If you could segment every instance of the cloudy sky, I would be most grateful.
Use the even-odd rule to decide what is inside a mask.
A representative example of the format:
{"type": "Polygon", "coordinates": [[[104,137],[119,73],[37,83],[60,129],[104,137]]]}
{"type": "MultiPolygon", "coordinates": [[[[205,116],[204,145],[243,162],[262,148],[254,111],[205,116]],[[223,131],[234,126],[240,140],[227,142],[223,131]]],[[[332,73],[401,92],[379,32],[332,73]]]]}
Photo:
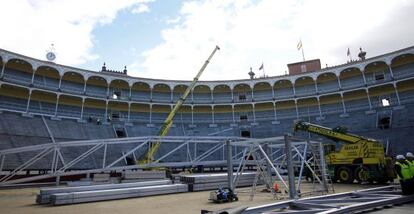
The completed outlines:
{"type": "Polygon", "coordinates": [[[348,60],[347,53],[348,47],[355,59],[361,46],[370,57],[414,45],[414,1],[406,0],[295,0],[288,1],[276,0],[200,0],[196,1],[162,0],[11,0],[2,2],[0,44],[1,48],[44,60],[46,52],[52,43],[56,46],[57,63],[98,71],[105,61],[109,69],[122,70],[125,64],[130,75],[148,78],[191,80],[215,46],[219,45],[222,49],[214,57],[201,79],[205,80],[236,79],[245,79],[251,66],[258,76],[264,73],[258,69],[263,62],[265,74],[269,76],[283,75],[287,69],[286,64],[302,60],[301,52],[296,49],[297,43],[302,41],[306,59],[320,58],[323,66],[341,64],[348,60]]]}

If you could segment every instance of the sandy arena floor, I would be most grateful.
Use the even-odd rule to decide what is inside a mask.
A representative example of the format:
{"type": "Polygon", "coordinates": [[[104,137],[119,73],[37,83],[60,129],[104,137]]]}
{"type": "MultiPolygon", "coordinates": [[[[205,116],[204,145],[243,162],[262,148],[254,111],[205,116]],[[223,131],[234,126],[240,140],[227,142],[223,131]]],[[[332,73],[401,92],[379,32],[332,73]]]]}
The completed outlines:
{"type": "MultiPolygon", "coordinates": [[[[275,202],[270,193],[257,193],[253,201],[249,201],[250,188],[238,189],[239,195],[239,201],[231,203],[215,204],[208,201],[209,191],[185,193],[166,195],[117,200],[89,203],[61,206],[39,205],[35,204],[35,195],[39,192],[39,188],[25,188],[23,189],[8,189],[0,190],[0,214],[31,213],[47,214],[58,213],[62,214],[69,213],[103,213],[114,214],[149,213],[154,214],[177,213],[183,214],[192,213],[200,213],[201,209],[216,210],[229,207],[246,206],[251,206],[275,202]]],[[[375,185],[361,185],[355,184],[351,185],[335,184],[334,187],[336,193],[376,187],[375,185]]],[[[303,183],[303,189],[310,189],[309,184],[303,183]]]]}

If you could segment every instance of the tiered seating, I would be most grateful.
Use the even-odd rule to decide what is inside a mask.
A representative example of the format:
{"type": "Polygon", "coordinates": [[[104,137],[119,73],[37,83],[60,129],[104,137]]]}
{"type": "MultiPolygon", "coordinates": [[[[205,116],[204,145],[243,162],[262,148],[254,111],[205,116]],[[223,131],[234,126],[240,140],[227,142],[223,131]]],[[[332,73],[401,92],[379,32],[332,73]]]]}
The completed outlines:
{"type": "Polygon", "coordinates": [[[231,103],[232,101],[232,94],[230,93],[215,93],[213,94],[214,98],[214,103],[231,103]]]}
{"type": "Polygon", "coordinates": [[[272,100],[273,99],[273,95],[271,90],[261,90],[259,91],[255,91],[254,94],[254,99],[255,101],[259,101],[272,100]]]}
{"type": "Polygon", "coordinates": [[[414,63],[410,63],[410,64],[401,65],[393,68],[392,69],[394,76],[395,79],[399,79],[414,75],[414,63]]]}
{"type": "Polygon", "coordinates": [[[0,94],[0,107],[1,109],[5,109],[11,111],[18,111],[25,112],[26,110],[27,104],[27,100],[23,99],[16,98],[5,96],[1,96],[0,94]]]}
{"type": "Polygon", "coordinates": [[[193,93],[193,103],[210,103],[212,102],[212,98],[210,93],[193,93]]]}
{"type": "Polygon", "coordinates": [[[282,88],[278,89],[275,89],[275,97],[276,99],[292,97],[294,96],[293,89],[291,88],[282,88]]]}
{"type": "Polygon", "coordinates": [[[339,86],[337,81],[336,80],[334,81],[330,81],[326,82],[318,83],[317,88],[318,86],[318,92],[320,93],[324,93],[328,92],[337,91],[339,90],[339,86]]]}
{"type": "Polygon", "coordinates": [[[56,91],[59,87],[59,81],[60,80],[38,75],[35,75],[33,85],[36,87],[41,88],[48,89],[56,91]]]}
{"type": "Polygon", "coordinates": [[[341,102],[337,102],[339,103],[323,104],[321,104],[321,107],[322,115],[327,114],[335,113],[339,113],[343,112],[343,107],[341,102]]]}
{"type": "Polygon", "coordinates": [[[152,94],[152,101],[154,102],[167,103],[171,103],[171,93],[154,92],[152,94]]]}
{"type": "Polygon", "coordinates": [[[356,88],[357,87],[364,86],[364,81],[362,77],[360,76],[355,76],[348,78],[340,79],[342,89],[356,88]]]}
{"type": "Polygon", "coordinates": [[[86,90],[86,95],[94,97],[98,97],[105,98],[107,97],[107,88],[91,85],[87,85],[86,90]]]}
{"type": "Polygon", "coordinates": [[[4,80],[9,82],[21,84],[26,86],[31,84],[32,80],[32,74],[25,72],[20,71],[12,69],[5,69],[4,76],[4,80]]]}
{"type": "Polygon", "coordinates": [[[295,88],[295,92],[297,96],[309,95],[317,93],[316,92],[316,90],[315,85],[311,84],[313,85],[296,86],[295,88]]]}
{"type": "Polygon", "coordinates": [[[83,94],[84,92],[84,84],[68,81],[62,80],[61,85],[61,90],[65,92],[79,94],[83,94]]]}

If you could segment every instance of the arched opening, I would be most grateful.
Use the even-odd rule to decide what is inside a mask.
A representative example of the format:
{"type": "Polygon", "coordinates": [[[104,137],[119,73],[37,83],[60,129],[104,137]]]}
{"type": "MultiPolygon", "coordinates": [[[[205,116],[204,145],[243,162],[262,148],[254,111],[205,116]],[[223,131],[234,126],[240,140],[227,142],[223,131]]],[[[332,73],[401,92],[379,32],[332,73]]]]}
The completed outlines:
{"type": "Polygon", "coordinates": [[[311,98],[302,99],[298,99],[297,101],[298,109],[298,113],[300,118],[306,121],[309,121],[311,116],[315,116],[319,115],[319,107],[316,96],[311,98]]]}
{"type": "Polygon", "coordinates": [[[86,83],[86,95],[97,97],[107,98],[107,86],[108,88],[107,82],[103,77],[97,76],[92,76],[90,77],[89,77],[86,83]]]}
{"type": "Polygon", "coordinates": [[[171,106],[169,105],[153,105],[152,108],[152,123],[163,123],[167,117],[168,115],[171,111],[171,106]]]}
{"type": "Polygon", "coordinates": [[[383,82],[391,79],[391,76],[390,71],[388,66],[385,62],[381,61],[376,61],[378,62],[373,62],[365,66],[364,73],[367,84],[374,84],[383,82]]]}
{"type": "Polygon", "coordinates": [[[149,102],[151,98],[151,91],[150,87],[147,83],[141,82],[136,82],[132,85],[131,94],[131,100],[138,101],[149,102]]]}
{"type": "Polygon", "coordinates": [[[44,92],[44,91],[33,90],[32,93],[30,101],[29,110],[30,113],[40,114],[51,115],[55,115],[56,104],[57,100],[57,95],[53,93],[44,92]]]}
{"type": "Polygon", "coordinates": [[[128,82],[124,81],[126,80],[114,79],[116,80],[112,80],[109,87],[109,97],[110,99],[119,100],[129,100],[129,96],[130,90],[128,82]]]}
{"type": "Polygon", "coordinates": [[[193,103],[212,103],[212,96],[211,91],[209,86],[205,85],[198,85],[194,87],[193,92],[193,103]]]}
{"type": "Polygon", "coordinates": [[[346,91],[343,95],[344,103],[345,103],[346,111],[349,112],[360,110],[369,110],[369,103],[365,89],[360,89],[362,90],[358,90],[347,92],[346,91]]]}
{"type": "Polygon", "coordinates": [[[291,81],[289,80],[280,80],[276,82],[275,82],[274,86],[275,98],[276,100],[294,96],[293,85],[291,81]]]}
{"type": "Polygon", "coordinates": [[[80,74],[76,72],[74,72],[68,71],[70,72],[65,72],[62,78],[61,85],[61,90],[66,92],[79,94],[83,94],[84,92],[84,86],[85,82],[84,77],[80,74]]]}
{"type": "Polygon", "coordinates": [[[229,105],[217,105],[215,106],[214,107],[214,111],[215,123],[231,123],[233,120],[232,111],[232,107],[229,105]]]}
{"type": "Polygon", "coordinates": [[[57,115],[60,117],[75,118],[81,118],[82,106],[82,98],[73,96],[61,95],[59,98],[58,111],[57,115]]]}
{"type": "Polygon", "coordinates": [[[84,105],[83,118],[84,118],[89,121],[95,121],[99,124],[101,124],[103,122],[107,122],[108,120],[108,115],[105,115],[106,111],[106,102],[102,100],[93,99],[89,98],[86,98],[85,101],[84,105]]]}
{"type": "Polygon", "coordinates": [[[316,93],[315,83],[312,77],[306,76],[302,77],[299,77],[295,82],[295,92],[297,96],[300,96],[314,94],[316,93]]]}
{"type": "Polygon", "coordinates": [[[272,102],[268,102],[266,103],[261,103],[255,104],[255,113],[256,121],[270,121],[275,120],[274,117],[274,111],[273,104],[272,102]]]}
{"type": "Polygon", "coordinates": [[[401,55],[394,58],[391,63],[391,66],[394,76],[395,79],[399,79],[404,78],[408,76],[412,76],[414,72],[413,73],[414,67],[414,54],[403,54],[405,55],[401,55]]]}
{"type": "Polygon", "coordinates": [[[194,106],[193,110],[194,112],[194,123],[205,123],[209,124],[213,123],[212,116],[212,110],[211,106],[194,106]]]}
{"type": "Polygon", "coordinates": [[[43,88],[47,89],[56,90],[59,88],[60,75],[58,71],[54,68],[47,66],[39,66],[35,72],[34,81],[33,83],[35,87],[43,88]]]}
{"type": "Polygon", "coordinates": [[[165,84],[160,83],[155,85],[154,86],[152,90],[152,101],[155,102],[167,103],[171,103],[171,87],[165,84]]]}
{"type": "Polygon", "coordinates": [[[409,103],[414,101],[414,79],[410,79],[408,80],[402,81],[397,83],[397,90],[399,94],[401,104],[409,103]]]}
{"type": "Polygon", "coordinates": [[[222,84],[214,87],[213,92],[214,103],[231,103],[232,101],[232,95],[230,86],[222,84]]]}
{"type": "Polygon", "coordinates": [[[235,105],[234,108],[235,116],[235,120],[236,122],[240,122],[241,124],[253,122],[254,121],[253,112],[253,108],[251,104],[241,104],[239,105],[235,105]]]}
{"type": "Polygon", "coordinates": [[[116,121],[114,122],[121,121],[126,121],[128,118],[128,103],[124,102],[120,102],[110,101],[108,104],[108,117],[110,121],[116,121]]]}
{"type": "Polygon", "coordinates": [[[131,103],[130,116],[130,121],[141,123],[151,123],[150,120],[150,114],[151,108],[150,110],[150,105],[144,104],[131,103]]]}
{"type": "Polygon", "coordinates": [[[339,89],[338,79],[336,75],[333,73],[327,72],[329,73],[324,73],[319,75],[317,78],[316,83],[317,81],[317,88],[319,93],[323,93],[335,91],[338,91],[339,89]]]}
{"type": "Polygon", "coordinates": [[[280,119],[295,118],[297,117],[296,110],[296,106],[294,100],[288,100],[284,101],[276,102],[275,105],[277,112],[277,118],[280,119]]]}
{"type": "Polygon", "coordinates": [[[236,85],[235,85],[233,90],[234,94],[234,102],[252,102],[252,92],[250,86],[246,84],[238,84],[236,85]]]}
{"type": "MultiPolygon", "coordinates": [[[[176,85],[173,90],[173,102],[176,103],[181,97],[184,94],[185,90],[189,87],[186,85],[178,84],[180,85],[176,85]]],[[[191,103],[191,92],[186,99],[185,103],[191,103]]]]}
{"type": "Polygon", "coordinates": [[[3,77],[5,81],[11,82],[24,85],[30,85],[32,82],[33,69],[31,64],[23,60],[17,59],[11,59],[6,63],[4,72],[3,77]]]}
{"type": "Polygon", "coordinates": [[[29,98],[29,90],[24,88],[18,87],[13,86],[5,84],[0,85],[0,108],[6,110],[18,111],[22,112],[26,112],[27,102],[29,98]]]}
{"type": "Polygon", "coordinates": [[[398,101],[395,92],[394,86],[392,84],[388,84],[386,85],[382,85],[374,87],[368,89],[373,109],[374,108],[379,108],[398,105],[398,101]]]}
{"type": "Polygon", "coordinates": [[[332,94],[330,95],[320,96],[320,103],[322,115],[330,114],[339,113],[343,112],[342,98],[341,98],[340,94],[332,94]]]}
{"type": "Polygon", "coordinates": [[[348,68],[340,72],[340,76],[339,77],[342,89],[356,88],[357,87],[364,86],[364,81],[361,70],[357,68],[353,67],[352,68],[348,68]]]}
{"type": "Polygon", "coordinates": [[[272,87],[268,82],[258,82],[260,83],[256,83],[253,88],[254,100],[257,101],[262,101],[273,100],[273,96],[272,87]]]}

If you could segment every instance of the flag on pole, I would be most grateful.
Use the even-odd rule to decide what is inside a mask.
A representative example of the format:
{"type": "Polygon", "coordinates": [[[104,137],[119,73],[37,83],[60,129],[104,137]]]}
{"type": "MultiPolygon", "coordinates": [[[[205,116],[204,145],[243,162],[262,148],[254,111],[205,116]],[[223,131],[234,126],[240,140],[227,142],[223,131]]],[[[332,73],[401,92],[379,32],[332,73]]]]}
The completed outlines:
{"type": "Polygon", "coordinates": [[[264,64],[262,63],[263,64],[259,67],[259,71],[260,70],[264,69],[264,64]]]}
{"type": "Polygon", "coordinates": [[[350,54],[350,49],[348,48],[347,52],[347,56],[350,56],[351,52],[350,54]]]}
{"type": "Polygon", "coordinates": [[[301,39],[297,45],[297,49],[300,50],[302,47],[302,42],[301,39]]]}

